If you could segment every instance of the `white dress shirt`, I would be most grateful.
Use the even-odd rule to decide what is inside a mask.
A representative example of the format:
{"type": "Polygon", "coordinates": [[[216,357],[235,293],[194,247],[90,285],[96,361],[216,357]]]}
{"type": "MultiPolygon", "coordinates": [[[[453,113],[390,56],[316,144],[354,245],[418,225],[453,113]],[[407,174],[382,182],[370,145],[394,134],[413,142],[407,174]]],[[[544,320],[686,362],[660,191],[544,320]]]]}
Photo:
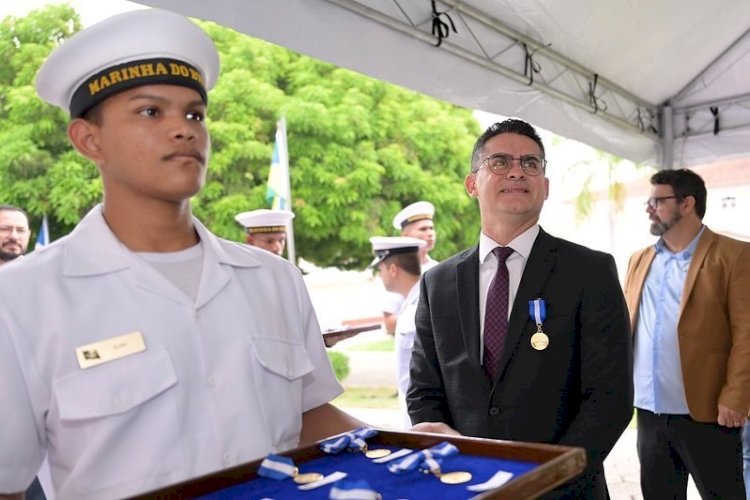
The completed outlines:
{"type": "MultiPolygon", "coordinates": [[[[535,240],[539,232],[539,225],[535,224],[511,241],[507,246],[511,247],[514,251],[505,262],[509,273],[509,291],[508,314],[510,316],[517,291],[529,256],[535,240]]],[[[484,317],[489,286],[497,271],[498,262],[492,251],[500,245],[482,232],[479,241],[479,301],[480,323],[480,360],[483,360],[484,340],[484,317]]]]}

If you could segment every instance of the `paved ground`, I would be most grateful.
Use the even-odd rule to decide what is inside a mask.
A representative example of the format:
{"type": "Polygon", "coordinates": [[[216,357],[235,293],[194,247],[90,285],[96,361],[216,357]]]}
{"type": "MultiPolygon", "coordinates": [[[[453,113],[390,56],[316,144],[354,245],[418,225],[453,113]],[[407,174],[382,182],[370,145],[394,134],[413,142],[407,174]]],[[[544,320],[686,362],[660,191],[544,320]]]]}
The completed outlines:
{"type": "MultiPolygon", "coordinates": [[[[350,346],[359,343],[381,340],[386,337],[379,331],[358,336],[340,343],[336,348],[345,352],[350,358],[350,374],[344,382],[344,387],[395,387],[395,362],[393,352],[378,352],[349,350],[350,346]]],[[[605,461],[605,472],[611,496],[615,500],[642,500],[639,484],[639,465],[636,453],[636,429],[627,429],[605,461]]],[[[398,429],[398,419],[396,410],[353,408],[344,409],[373,426],[391,429],[398,429]]],[[[691,480],[688,493],[688,500],[697,500],[701,498],[691,480]]]]}

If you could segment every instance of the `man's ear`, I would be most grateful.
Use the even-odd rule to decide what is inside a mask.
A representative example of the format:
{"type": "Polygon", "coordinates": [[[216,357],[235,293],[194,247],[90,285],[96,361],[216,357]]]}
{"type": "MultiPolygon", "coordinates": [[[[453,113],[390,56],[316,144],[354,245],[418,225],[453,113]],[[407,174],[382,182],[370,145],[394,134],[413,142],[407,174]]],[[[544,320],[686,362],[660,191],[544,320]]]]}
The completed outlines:
{"type": "Polygon", "coordinates": [[[398,267],[394,262],[388,262],[386,265],[387,271],[391,276],[395,276],[397,273],[399,268],[398,267]]]}
{"type": "Polygon", "coordinates": [[[696,202],[695,197],[691,195],[686,195],[683,200],[686,204],[687,207],[690,208],[694,209],[695,207],[696,202]]]}
{"type": "Polygon", "coordinates": [[[80,118],[76,118],[69,123],[68,128],[68,137],[75,148],[80,154],[89,159],[97,165],[101,164],[103,157],[99,141],[98,126],[90,122],[80,118]]]}
{"type": "Polygon", "coordinates": [[[475,173],[471,173],[465,177],[465,188],[470,197],[477,197],[476,182],[476,177],[475,173]]]}

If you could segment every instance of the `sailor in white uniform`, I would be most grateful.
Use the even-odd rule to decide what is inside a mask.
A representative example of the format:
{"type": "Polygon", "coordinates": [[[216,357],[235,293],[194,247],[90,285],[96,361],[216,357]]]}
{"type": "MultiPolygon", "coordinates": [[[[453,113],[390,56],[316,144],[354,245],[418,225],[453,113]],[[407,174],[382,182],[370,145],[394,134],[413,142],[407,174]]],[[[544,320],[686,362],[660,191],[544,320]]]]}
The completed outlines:
{"type": "Polygon", "coordinates": [[[419,282],[421,274],[419,254],[419,250],[427,244],[424,240],[408,237],[370,237],[375,257],[369,267],[378,268],[385,289],[402,297],[402,302],[395,328],[395,348],[397,372],[397,384],[401,426],[408,430],[412,425],[406,409],[405,395],[409,385],[409,368],[416,330],[415,317],[419,296],[419,282]]]}
{"type": "Polygon", "coordinates": [[[71,113],[68,134],[77,151],[97,165],[103,180],[104,203],[93,208],[69,235],[1,270],[0,296],[0,493],[19,498],[34,478],[46,453],[57,499],[94,499],[127,497],[255,459],[357,427],[360,423],[328,403],[343,391],[330,367],[310,300],[299,272],[292,264],[266,251],[217,238],[192,215],[190,201],[205,181],[210,142],[205,122],[207,94],[217,79],[220,59],[210,38],[188,18],[150,8],[118,15],[86,29],[59,45],[40,69],[35,86],[41,98],[71,113]]]}

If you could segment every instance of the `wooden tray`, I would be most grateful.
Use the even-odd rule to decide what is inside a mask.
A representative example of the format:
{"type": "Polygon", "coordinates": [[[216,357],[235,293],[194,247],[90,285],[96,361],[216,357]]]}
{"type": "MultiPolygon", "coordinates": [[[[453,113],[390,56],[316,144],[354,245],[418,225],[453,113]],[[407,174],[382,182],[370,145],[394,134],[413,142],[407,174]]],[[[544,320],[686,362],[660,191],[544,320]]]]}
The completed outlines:
{"type": "MultiPolygon", "coordinates": [[[[518,500],[535,498],[580,474],[586,465],[586,456],[582,448],[466,437],[457,437],[438,434],[378,430],[378,435],[368,439],[368,444],[372,449],[378,445],[386,445],[422,449],[428,448],[445,441],[453,443],[463,454],[484,456],[539,464],[530,471],[514,478],[500,487],[477,495],[476,499],[506,499],[518,500]]],[[[135,498],[179,499],[192,498],[215,492],[256,479],[261,459],[251,462],[147,493],[135,498]]],[[[299,464],[325,455],[315,444],[284,453],[299,464]]],[[[467,492],[467,498],[473,495],[467,492]]]]}

